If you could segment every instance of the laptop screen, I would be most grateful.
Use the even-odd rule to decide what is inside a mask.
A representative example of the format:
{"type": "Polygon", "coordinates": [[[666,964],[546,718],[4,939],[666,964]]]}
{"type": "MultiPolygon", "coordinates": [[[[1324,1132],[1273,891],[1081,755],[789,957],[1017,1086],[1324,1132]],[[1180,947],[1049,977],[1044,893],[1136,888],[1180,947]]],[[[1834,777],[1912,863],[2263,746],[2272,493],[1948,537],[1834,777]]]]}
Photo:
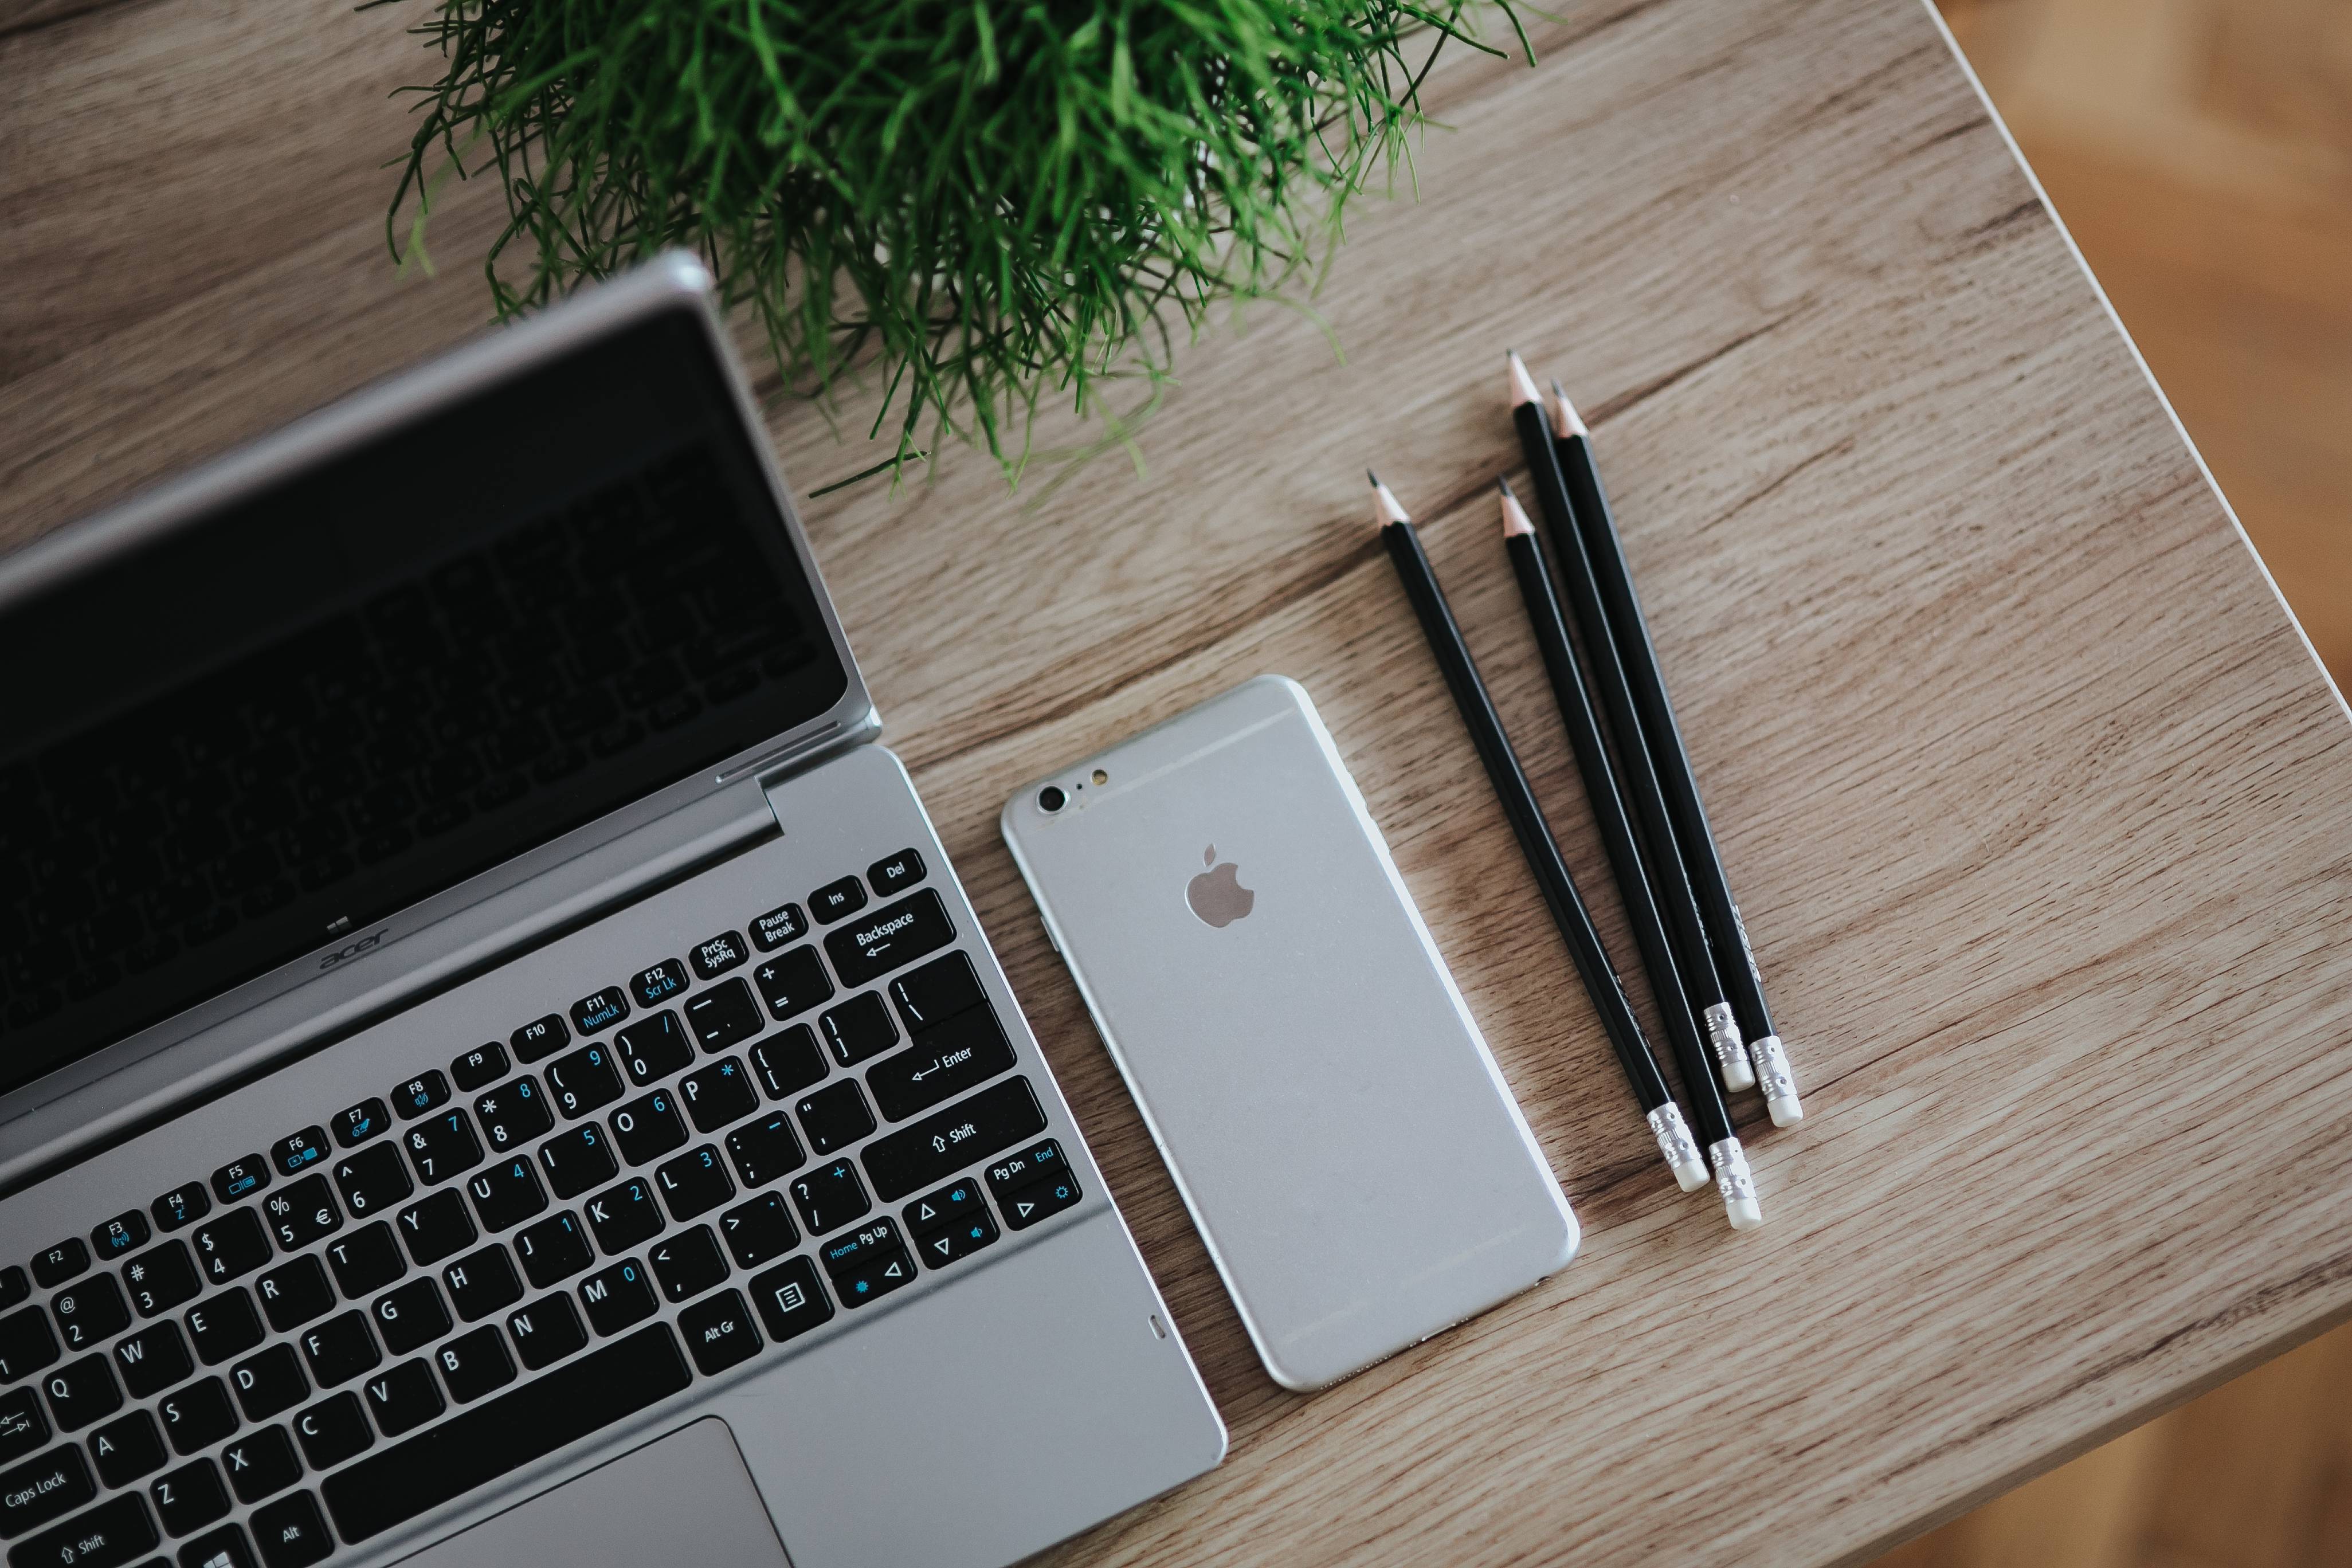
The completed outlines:
{"type": "Polygon", "coordinates": [[[0,733],[0,1089],[2,1093],[826,712],[847,683],[746,435],[729,384],[689,311],[669,310],[433,413],[99,565],[0,615],[7,722],[0,733]]]}

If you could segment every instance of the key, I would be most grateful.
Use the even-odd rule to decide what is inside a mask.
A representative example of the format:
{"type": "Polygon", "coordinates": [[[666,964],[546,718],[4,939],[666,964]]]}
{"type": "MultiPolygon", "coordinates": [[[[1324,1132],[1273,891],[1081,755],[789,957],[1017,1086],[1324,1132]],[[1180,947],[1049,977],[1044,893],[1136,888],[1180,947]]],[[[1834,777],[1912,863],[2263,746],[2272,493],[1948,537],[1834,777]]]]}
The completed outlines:
{"type": "Polygon", "coordinates": [[[994,1223],[983,1206],[952,1226],[935,1231],[919,1240],[916,1248],[925,1266],[935,1269],[989,1246],[999,1237],[994,1223]]]}
{"type": "Polygon", "coordinates": [[[306,1461],[312,1469],[327,1469],[371,1447],[375,1440],[358,1394],[343,1392],[308,1408],[294,1418],[293,1428],[306,1461]]]}
{"type": "Polygon", "coordinates": [[[47,1313],[37,1307],[29,1306],[0,1319],[0,1381],[15,1382],[56,1362],[61,1353],[47,1313]]]}
{"type": "Polygon", "coordinates": [[[89,1450],[101,1481],[110,1488],[120,1488],[163,1468],[167,1458],[163,1437],[152,1416],[142,1410],[136,1410],[95,1430],[89,1439],[89,1450]]]}
{"type": "Polygon", "coordinates": [[[286,1428],[273,1426],[247,1434],[224,1449],[220,1458],[223,1469],[238,1500],[251,1504],[295,1484],[303,1469],[286,1428]]]}
{"type": "Polygon", "coordinates": [[[373,1369],[382,1359],[364,1316],[357,1310],[348,1310],[307,1331],[299,1341],[313,1384],[321,1389],[333,1388],[373,1369]]]}
{"type": "Polygon", "coordinates": [[[450,1078],[459,1092],[470,1092],[480,1089],[496,1081],[509,1070],[509,1059],[506,1047],[498,1042],[488,1042],[459,1057],[451,1064],[450,1078]]]}
{"type": "Polygon", "coordinates": [[[718,1230],[738,1268],[751,1269],[779,1258],[797,1245],[799,1238],[781,1194],[765,1193],[720,1215],[718,1230]]]}
{"type": "Polygon", "coordinates": [[[515,1250],[532,1288],[543,1289],[587,1268],[594,1258],[578,1220],[569,1212],[560,1213],[523,1229],[515,1239],[515,1250]]]}
{"type": "Polygon", "coordinates": [[[324,1253],[342,1297],[352,1300],[377,1290],[399,1279],[407,1269],[389,1221],[379,1220],[331,1243],[324,1253]]]}
{"type": "Polygon", "coordinates": [[[271,1255],[270,1241],[259,1217],[251,1209],[236,1209],[194,1229],[190,1235],[201,1273],[209,1283],[223,1284],[268,1262],[271,1255]]]}
{"type": "Polygon", "coordinates": [[[810,895],[810,906],[819,923],[831,923],[856,912],[866,904],[866,897],[863,885],[855,875],[845,877],[817,889],[810,895]]]}
{"type": "Polygon", "coordinates": [[[157,1545],[158,1536],[140,1493],[124,1493],[25,1541],[9,1550],[9,1568],[121,1568],[157,1545]]]}
{"type": "Polygon", "coordinates": [[[817,1250],[818,1259],[828,1274],[837,1280],[880,1256],[904,1251],[902,1236],[887,1216],[876,1218],[824,1244],[817,1250]]]}
{"type": "Polygon", "coordinates": [[[697,945],[688,956],[697,977],[708,982],[745,962],[748,955],[740,937],[732,931],[723,932],[697,945]]]}
{"type": "Polygon", "coordinates": [[[326,1160],[328,1148],[324,1129],[314,1125],[282,1139],[271,1147],[270,1155],[273,1170],[281,1176],[296,1175],[326,1160]]]}
{"type": "Polygon", "coordinates": [[[697,1226],[665,1239],[649,1254],[649,1261],[663,1295],[672,1302],[685,1301],[724,1280],[730,1268],[709,1226],[697,1226]]]}
{"type": "Polygon", "coordinates": [[[257,1279],[254,1289],[271,1328],[284,1333],[331,1310],[335,1299],[321,1263],[314,1257],[300,1257],[257,1279]]]}
{"type": "Polygon", "coordinates": [[[95,1352],[49,1371],[44,1378],[43,1385],[54,1423],[62,1433],[75,1431],[114,1414],[123,1404],[121,1392],[110,1369],[107,1356],[95,1352]]]}
{"type": "Polygon", "coordinates": [[[547,1208],[548,1200],[535,1173],[533,1162],[527,1156],[515,1156],[490,1165],[468,1180],[467,1189],[485,1229],[493,1233],[509,1228],[547,1208]]]}
{"type": "Polygon", "coordinates": [[[451,1089],[445,1076],[439,1069],[430,1069],[402,1085],[393,1095],[393,1103],[401,1120],[412,1120],[436,1109],[447,1100],[451,1089]]]}
{"type": "Polygon", "coordinates": [[[79,1449],[67,1445],[0,1474],[0,1535],[11,1538],[44,1525],[91,1501],[98,1490],[79,1449]]]}
{"type": "Polygon", "coordinates": [[[446,1406],[440,1390],[425,1360],[407,1361],[367,1381],[362,1387],[362,1398],[378,1429],[388,1438],[400,1436],[438,1416],[446,1406]]]}
{"type": "Polygon", "coordinates": [[[373,1304],[369,1312],[388,1352],[403,1355],[439,1338],[454,1325],[434,1280],[421,1278],[385,1294],[373,1304]]]}
{"type": "Polygon", "coordinates": [[[462,1196],[454,1190],[433,1195],[399,1212],[395,1226],[413,1263],[425,1268],[472,1245],[478,1235],[462,1196]]]}
{"type": "Polygon", "coordinates": [[[618,1108],[610,1118],[616,1146],[623,1160],[631,1165],[641,1164],[685,1144],[688,1133],[667,1090],[657,1090],[618,1108]]]}
{"type": "Polygon", "coordinates": [[[551,1103],[567,1118],[576,1118],[593,1111],[618,1099],[624,1088],[604,1044],[593,1043],[550,1064],[545,1074],[551,1103]]]}
{"type": "Polygon", "coordinates": [[[786,903],[757,918],[751,927],[751,939],[761,952],[770,952],[805,934],[808,925],[801,909],[797,904],[786,903]]]}
{"type": "Polygon", "coordinates": [[[525,1368],[537,1372],[585,1347],[588,1336],[568,1295],[555,1294],[540,1300],[509,1316],[506,1327],[525,1368]]]}
{"type": "Polygon", "coordinates": [[[872,1206],[851,1163],[840,1159],[793,1180],[787,1188],[805,1231],[817,1236],[856,1219],[869,1211],[872,1206]]]}
{"type": "Polygon", "coordinates": [[[90,1236],[91,1246],[100,1261],[104,1262],[126,1256],[146,1243],[151,1233],[145,1215],[136,1209],[128,1211],[95,1227],[90,1236]]]}
{"type": "Polygon", "coordinates": [[[803,946],[793,949],[761,963],[752,972],[753,980],[772,1017],[780,1022],[826,1001],[833,994],[833,986],[814,947],[803,946]]]}
{"type": "Polygon", "coordinates": [[[659,1233],[665,1222],[655,1201],[651,1185],[643,1178],[633,1178],[589,1201],[584,1213],[599,1251],[606,1256],[616,1256],[659,1233]]]}
{"type": "Polygon", "coordinates": [[[651,1285],[642,1267],[633,1259],[614,1264],[582,1281],[580,1296],[592,1326],[600,1336],[610,1336],[655,1314],[658,1305],[651,1285]]]}
{"type": "Polygon", "coordinates": [[[372,1097],[339,1112],[330,1124],[335,1142],[345,1149],[354,1148],[378,1134],[390,1123],[390,1114],[383,1100],[372,1097]]]}
{"type": "Polygon", "coordinates": [[[156,1198],[150,1207],[157,1227],[167,1232],[179,1229],[203,1217],[212,1207],[212,1198],[202,1184],[191,1182],[175,1188],[156,1198]]]}
{"type": "MultiPolygon", "coordinates": [[[[117,1342],[110,1352],[131,1398],[145,1398],[187,1377],[194,1370],[194,1360],[184,1336],[178,1325],[168,1321],[157,1324],[117,1342]]],[[[0,1439],[5,1436],[5,1405],[0,1405],[0,1439]]]]}
{"type": "Polygon", "coordinates": [[[552,1126],[552,1112],[534,1079],[525,1076],[478,1098],[474,1110],[493,1152],[508,1152],[546,1132],[552,1126]]]}
{"type": "Polygon", "coordinates": [[[666,959],[634,976],[630,984],[630,994],[637,1007],[656,1007],[669,998],[685,991],[688,984],[685,969],[675,959],[666,959]]]}
{"type": "Polygon", "coordinates": [[[886,905],[828,934],[823,941],[828,956],[844,986],[859,987],[952,942],[956,932],[936,891],[923,889],[893,904],[886,905]]]}
{"type": "Polygon", "coordinates": [[[31,1285],[26,1270],[23,1267],[12,1265],[0,1268],[0,1311],[11,1308],[30,1298],[31,1285]]]}
{"type": "Polygon", "coordinates": [[[327,1479],[320,1489],[337,1531],[346,1542],[359,1544],[496,1480],[500,1477],[667,1399],[689,1386],[692,1375],[671,1328],[656,1321],[567,1363],[514,1390],[465,1410],[440,1426],[366,1456],[327,1479]]]}
{"type": "Polygon", "coordinates": [[[959,1096],[1013,1067],[1012,1048],[992,1009],[972,1008],[916,1037],[909,1048],[877,1062],[866,1072],[866,1084],[884,1117],[897,1122],[959,1096]]]}
{"type": "Polygon", "coordinates": [[[729,1289],[690,1306],[679,1314],[677,1327],[698,1370],[706,1375],[714,1375],[752,1357],[763,1345],[750,1310],[740,1291],[729,1289]]]}
{"type": "Polygon", "coordinates": [[[800,1167],[807,1159],[794,1133],[791,1117],[778,1110],[730,1132],[725,1141],[729,1155],[744,1187],[755,1188],[770,1184],[800,1167]]]}
{"type": "Polygon", "coordinates": [[[618,1168],[603,1129],[594,1123],[582,1125],[541,1144],[537,1156],[555,1197],[567,1200],[615,1175],[618,1168]]]}
{"type": "Polygon", "coordinates": [[[667,1010],[649,1016],[618,1033],[614,1042],[632,1082],[642,1085],[664,1079],[691,1064],[694,1050],[675,1013],[667,1010]]]}
{"type": "Polygon", "coordinates": [[[194,1261],[184,1243],[173,1239],[133,1257],[123,1268],[123,1279],[129,1288],[131,1304],[142,1317],[151,1317],[194,1299],[203,1287],[194,1261]]]}
{"type": "Polygon", "coordinates": [[[888,990],[911,1036],[946,1021],[983,1001],[983,994],[969,957],[959,952],[932,962],[891,981],[888,990]]]}
{"type": "Polygon", "coordinates": [[[916,1268],[903,1249],[871,1258],[856,1268],[835,1278],[835,1284],[845,1305],[855,1309],[912,1281],[916,1268]]]}
{"type": "Polygon", "coordinates": [[[659,1166],[656,1173],[656,1184],[673,1219],[682,1221],[698,1216],[732,1197],[735,1190],[714,1145],[704,1145],[659,1166]]]}
{"type": "Polygon", "coordinates": [[[908,1205],[902,1214],[908,1231],[919,1238],[959,1224],[973,1214],[985,1214],[986,1206],[981,1198],[977,1183],[968,1178],[908,1205]]]}
{"type": "Polygon", "coordinates": [[[247,1420],[259,1421],[299,1404],[310,1392],[292,1346],[278,1343],[232,1367],[229,1379],[247,1420]]]}
{"type": "Polygon", "coordinates": [[[999,1199],[1008,1227],[1020,1231],[1075,1205],[1082,1194],[1075,1180],[1066,1169],[1061,1174],[1035,1182],[999,1199]]]}
{"type": "Polygon", "coordinates": [[[817,1271],[811,1260],[803,1256],[753,1278],[750,1290],[771,1342],[782,1342],[821,1325],[834,1315],[833,1306],[818,1279],[817,1271]]]}
{"type": "Polygon", "coordinates": [[[986,1173],[990,1184],[1001,1205],[1011,1193],[1041,1182],[1067,1175],[1066,1161],[1056,1141],[1048,1139],[992,1163],[986,1173]]]}
{"type": "Polygon", "coordinates": [[[1045,1116],[1027,1080],[1019,1077],[1005,1079],[871,1142],[860,1157],[881,1201],[896,1202],[919,1189],[945,1180],[960,1170],[1045,1131],[1045,1116]]]}
{"type": "Polygon", "coordinates": [[[867,878],[878,897],[892,897],[922,880],[927,871],[918,850],[910,847],[876,862],[868,868],[867,878]]]}
{"type": "Polygon", "coordinates": [[[428,1185],[436,1184],[472,1168],[483,1159],[483,1151],[465,1111],[452,1109],[417,1125],[404,1138],[409,1158],[419,1178],[428,1185]]]}
{"type": "Polygon", "coordinates": [[[821,1155],[842,1150],[874,1131],[876,1122],[856,1082],[845,1080],[808,1094],[796,1103],[796,1113],[812,1152],[821,1155]]]}
{"type": "Polygon", "coordinates": [[[62,1344],[68,1353],[91,1349],[130,1326],[131,1310],[111,1275],[99,1274],[74,1288],[58,1293],[52,1300],[51,1310],[56,1319],[62,1344]]]}
{"type": "Polygon", "coordinates": [[[88,1248],[79,1238],[68,1238],[52,1246],[33,1259],[31,1272],[35,1283],[45,1289],[50,1289],[62,1284],[87,1269],[90,1261],[88,1248]]]}
{"type": "Polygon", "coordinates": [[[513,1381],[516,1372],[504,1338],[497,1325],[486,1324],[443,1345],[435,1358],[450,1395],[460,1404],[469,1403],[513,1381]]]}
{"type": "Polygon", "coordinates": [[[10,1463],[38,1448],[48,1440],[51,1432],[36,1390],[28,1386],[0,1398],[0,1463],[10,1463]]]}
{"type": "Polygon", "coordinates": [[[852,1066],[884,1052],[898,1042],[898,1032],[879,994],[870,992],[858,994],[820,1015],[818,1030],[835,1061],[844,1067],[852,1066]]]}
{"type": "Polygon", "coordinates": [[[475,1322],[520,1300],[523,1286],[505,1248],[493,1243],[443,1268],[441,1279],[459,1319],[467,1322],[475,1322]]]}
{"type": "Polygon", "coordinates": [[[215,1170],[211,1178],[212,1188],[223,1204],[234,1202],[258,1191],[269,1183],[270,1170],[259,1153],[256,1152],[229,1163],[215,1170]]]}
{"type": "Polygon", "coordinates": [[[516,1030],[509,1042],[519,1061],[529,1064],[551,1055],[569,1041],[570,1034],[561,1015],[550,1014],[516,1030]]]}
{"type": "Polygon", "coordinates": [[[363,1218],[379,1212],[384,1212],[415,1191],[407,1167],[398,1151],[389,1144],[375,1146],[336,1161],[331,1173],[345,1206],[355,1218],[363,1218]]]}
{"type": "Polygon", "coordinates": [[[307,1568],[326,1559],[335,1548],[331,1532],[315,1500],[307,1492],[299,1492],[256,1510],[249,1521],[263,1561],[263,1568],[307,1568]]]}
{"type": "Polygon", "coordinates": [[[607,987],[574,1003],[570,1012],[571,1025],[584,1038],[617,1023],[629,1012],[629,1001],[620,987],[607,987]]]}
{"type": "Polygon", "coordinates": [[[717,1053],[757,1035],[764,1025],[757,1005],[740,978],[728,981],[699,994],[688,1003],[684,1010],[688,1026],[705,1053],[717,1053]]]}
{"type": "Polygon", "coordinates": [[[156,1409],[174,1452],[183,1457],[224,1439],[235,1432],[239,1423],[224,1380],[215,1375],[187,1385],[163,1399],[156,1409]]]}
{"type": "Polygon", "coordinates": [[[148,1494],[165,1531],[176,1539],[226,1516],[231,1505],[225,1482],[214,1462],[204,1458],[161,1476],[148,1487],[148,1494]]]}
{"type": "Polygon", "coordinates": [[[757,1110],[758,1096],[740,1058],[727,1058],[686,1076],[678,1084],[678,1093],[697,1130],[709,1133],[757,1110]]]}
{"type": "Polygon", "coordinates": [[[197,1356],[205,1366],[215,1365],[259,1343],[264,1336],[263,1327],[250,1295],[242,1287],[216,1295],[191,1309],[184,1317],[197,1356]]]}
{"type": "Polygon", "coordinates": [[[806,1025],[796,1025],[775,1037],[754,1045],[749,1054],[749,1061],[770,1100],[784,1100],[825,1078],[829,1069],[816,1044],[814,1031],[806,1025]]]}
{"type": "Polygon", "coordinates": [[[331,1193],[326,1174],[318,1171],[267,1196],[261,1206],[282,1250],[296,1252],[340,1228],[342,1215],[331,1193]]]}

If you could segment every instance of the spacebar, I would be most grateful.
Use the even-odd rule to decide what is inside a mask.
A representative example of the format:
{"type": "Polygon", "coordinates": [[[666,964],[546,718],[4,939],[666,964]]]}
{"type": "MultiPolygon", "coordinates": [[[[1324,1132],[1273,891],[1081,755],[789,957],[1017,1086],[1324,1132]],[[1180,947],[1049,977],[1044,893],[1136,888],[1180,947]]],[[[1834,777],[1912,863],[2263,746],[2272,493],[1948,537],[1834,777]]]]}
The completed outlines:
{"type": "Polygon", "coordinates": [[[500,1397],[489,1400],[328,1478],[320,1489],[343,1542],[353,1544],[387,1531],[688,1387],[691,1373],[668,1325],[655,1323],[500,1397]]]}

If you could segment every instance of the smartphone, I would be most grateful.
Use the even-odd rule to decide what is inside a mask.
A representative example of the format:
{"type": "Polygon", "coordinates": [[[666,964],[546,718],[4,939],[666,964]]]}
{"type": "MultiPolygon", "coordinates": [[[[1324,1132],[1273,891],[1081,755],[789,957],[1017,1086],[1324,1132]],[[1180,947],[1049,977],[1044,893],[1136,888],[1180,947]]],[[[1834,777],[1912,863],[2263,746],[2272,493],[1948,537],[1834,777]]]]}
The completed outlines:
{"type": "Polygon", "coordinates": [[[1296,680],[1265,675],[1024,787],[1003,807],[1001,829],[1270,1374],[1292,1390],[1323,1387],[1499,1303],[1567,1264],[1579,1244],[1579,1226],[1307,693],[1296,680]]]}

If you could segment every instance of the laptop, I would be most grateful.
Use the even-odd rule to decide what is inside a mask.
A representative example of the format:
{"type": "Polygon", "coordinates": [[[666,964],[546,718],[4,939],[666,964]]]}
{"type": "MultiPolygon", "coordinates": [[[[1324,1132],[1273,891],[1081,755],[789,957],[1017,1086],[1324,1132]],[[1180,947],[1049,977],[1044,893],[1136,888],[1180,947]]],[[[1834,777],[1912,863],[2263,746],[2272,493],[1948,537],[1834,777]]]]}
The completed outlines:
{"type": "Polygon", "coordinates": [[[0,560],[0,1534],[8,1568],[702,1563],[802,1568],[980,1568],[1017,1560],[1214,1467],[1225,1433],[872,704],[777,473],[698,262],[672,256],[332,407],[159,492],[0,560]]]}

